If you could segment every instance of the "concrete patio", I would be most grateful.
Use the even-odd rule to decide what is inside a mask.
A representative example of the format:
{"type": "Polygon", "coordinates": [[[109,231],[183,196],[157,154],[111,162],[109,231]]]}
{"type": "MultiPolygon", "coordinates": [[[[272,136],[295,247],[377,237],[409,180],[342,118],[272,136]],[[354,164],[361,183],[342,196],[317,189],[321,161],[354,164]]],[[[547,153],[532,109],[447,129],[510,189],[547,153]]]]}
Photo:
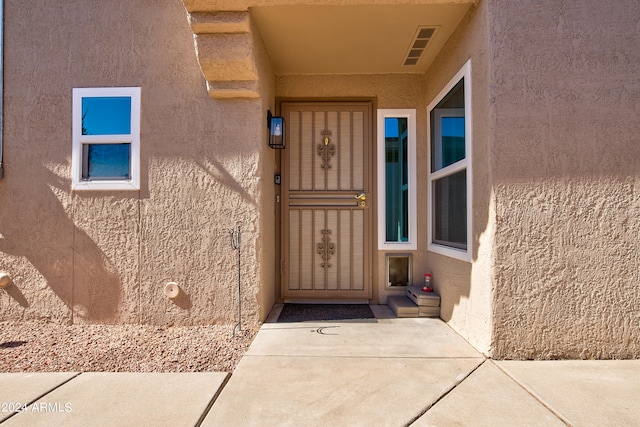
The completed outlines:
{"type": "Polygon", "coordinates": [[[486,359],[439,319],[396,319],[382,306],[372,306],[377,319],[335,322],[265,323],[233,374],[219,373],[30,373],[0,374],[0,425],[5,426],[114,426],[154,425],[159,426],[263,426],[312,425],[379,426],[520,425],[631,426],[640,423],[640,360],[614,361],[495,361],[486,359]],[[15,403],[25,404],[18,413],[13,414],[15,403]]]}

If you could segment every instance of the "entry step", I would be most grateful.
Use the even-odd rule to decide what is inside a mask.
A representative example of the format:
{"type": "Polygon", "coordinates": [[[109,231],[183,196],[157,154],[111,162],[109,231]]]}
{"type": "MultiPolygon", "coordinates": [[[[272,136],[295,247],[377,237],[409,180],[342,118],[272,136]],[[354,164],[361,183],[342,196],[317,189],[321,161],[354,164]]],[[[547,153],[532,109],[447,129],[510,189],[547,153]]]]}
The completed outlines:
{"type": "Polygon", "coordinates": [[[416,305],[421,306],[430,306],[434,307],[440,306],[440,296],[435,292],[424,292],[420,286],[407,286],[407,295],[416,305]]]}
{"type": "Polygon", "coordinates": [[[440,306],[433,306],[417,305],[407,296],[390,296],[387,300],[387,304],[397,317],[407,318],[414,317],[440,317],[440,306]]]}

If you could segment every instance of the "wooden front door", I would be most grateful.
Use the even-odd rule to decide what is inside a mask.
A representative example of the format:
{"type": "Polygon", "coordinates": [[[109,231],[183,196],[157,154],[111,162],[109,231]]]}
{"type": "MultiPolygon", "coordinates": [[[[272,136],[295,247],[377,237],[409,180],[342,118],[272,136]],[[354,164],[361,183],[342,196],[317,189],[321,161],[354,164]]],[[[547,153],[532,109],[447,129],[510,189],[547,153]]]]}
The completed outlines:
{"type": "Polygon", "coordinates": [[[283,153],[282,207],[283,211],[282,297],[286,299],[309,299],[342,300],[371,298],[370,272],[371,216],[370,162],[373,157],[370,133],[371,107],[369,103],[284,103],[283,108],[286,130],[286,148],[283,153]]]}

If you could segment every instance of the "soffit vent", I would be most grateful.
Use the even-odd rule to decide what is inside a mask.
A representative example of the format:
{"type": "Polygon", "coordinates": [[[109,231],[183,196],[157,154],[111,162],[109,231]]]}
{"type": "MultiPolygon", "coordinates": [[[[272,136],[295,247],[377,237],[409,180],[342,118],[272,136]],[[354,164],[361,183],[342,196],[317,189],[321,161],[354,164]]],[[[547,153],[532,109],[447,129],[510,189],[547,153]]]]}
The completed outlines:
{"type": "Polygon", "coordinates": [[[426,27],[420,26],[417,30],[408,50],[403,63],[404,66],[410,66],[417,65],[426,49],[436,30],[436,27],[426,27]]]}

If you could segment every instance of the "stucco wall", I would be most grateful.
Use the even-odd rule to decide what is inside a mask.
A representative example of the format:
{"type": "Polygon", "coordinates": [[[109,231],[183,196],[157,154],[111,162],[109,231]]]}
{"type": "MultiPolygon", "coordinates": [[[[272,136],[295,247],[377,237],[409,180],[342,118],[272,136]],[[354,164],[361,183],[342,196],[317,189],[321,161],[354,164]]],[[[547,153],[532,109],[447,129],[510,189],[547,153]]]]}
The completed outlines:
{"type": "MultiPolygon", "coordinates": [[[[487,17],[487,2],[481,2],[476,6],[471,8],[425,75],[426,99],[430,103],[470,58],[471,63],[472,145],[472,208],[469,212],[472,216],[472,234],[469,241],[472,248],[472,261],[468,262],[429,252],[427,258],[428,269],[433,275],[435,290],[441,294],[441,318],[445,321],[479,350],[487,354],[492,354],[492,276],[494,219],[491,185],[491,118],[492,105],[489,94],[489,61],[487,17]]],[[[426,242],[426,204],[424,204],[424,225],[426,242]]]]}
{"type": "Polygon", "coordinates": [[[267,110],[276,111],[275,79],[266,48],[256,25],[252,21],[252,35],[254,39],[254,52],[259,75],[262,112],[255,125],[258,129],[258,139],[255,143],[260,151],[260,159],[259,168],[256,175],[258,179],[258,203],[257,210],[261,216],[259,224],[260,230],[256,248],[258,263],[255,267],[258,273],[259,286],[246,281],[245,285],[250,289],[249,295],[257,294],[257,318],[262,321],[267,317],[275,302],[276,294],[277,267],[279,266],[277,217],[279,206],[276,202],[277,187],[274,183],[274,179],[278,166],[278,151],[268,147],[267,142],[268,131],[266,125],[267,110]]]}
{"type": "MultiPolygon", "coordinates": [[[[0,270],[8,271],[14,282],[10,292],[0,292],[0,319],[48,319],[61,322],[137,322],[168,324],[231,323],[237,320],[237,284],[236,253],[231,249],[229,230],[241,225],[244,324],[255,325],[265,314],[274,282],[270,242],[260,237],[265,228],[268,239],[274,203],[260,203],[263,192],[268,196],[273,189],[260,183],[261,175],[273,171],[274,154],[264,149],[266,101],[213,101],[209,96],[194,52],[193,37],[181,0],[28,2],[5,0],[4,178],[0,183],[0,270]],[[73,87],[138,86],[142,88],[141,145],[142,191],[114,192],[71,192],[71,96],[73,87]],[[162,292],[167,281],[176,281],[184,293],[175,301],[166,300],[162,292]],[[266,295],[260,294],[258,283],[265,283],[266,295]]],[[[260,58],[266,100],[273,99],[273,80],[261,46],[256,50],[260,58]]]]}
{"type": "Polygon", "coordinates": [[[493,65],[491,85],[495,117],[494,169],[493,173],[496,208],[495,312],[494,316],[495,356],[503,358],[617,358],[640,357],[640,242],[637,235],[640,225],[640,138],[638,133],[640,56],[640,6],[637,1],[534,1],[492,0],[489,4],[490,38],[493,65]]]}

